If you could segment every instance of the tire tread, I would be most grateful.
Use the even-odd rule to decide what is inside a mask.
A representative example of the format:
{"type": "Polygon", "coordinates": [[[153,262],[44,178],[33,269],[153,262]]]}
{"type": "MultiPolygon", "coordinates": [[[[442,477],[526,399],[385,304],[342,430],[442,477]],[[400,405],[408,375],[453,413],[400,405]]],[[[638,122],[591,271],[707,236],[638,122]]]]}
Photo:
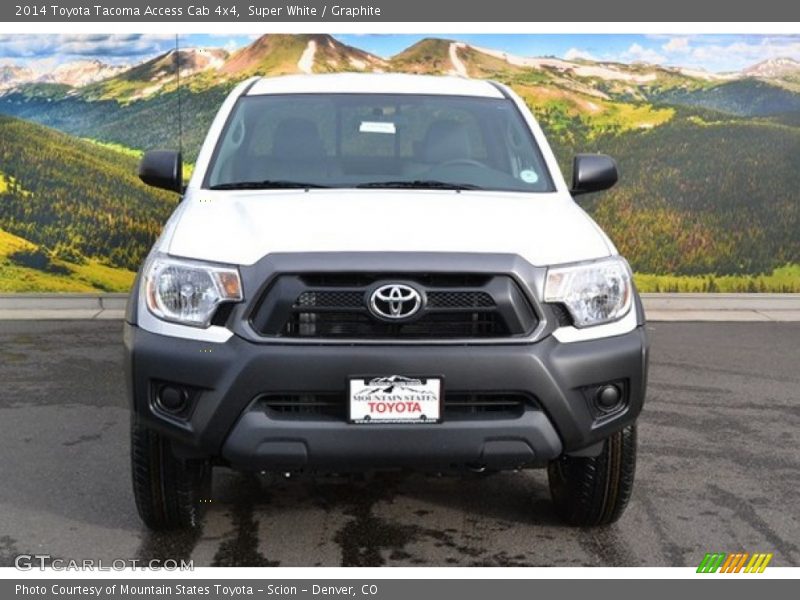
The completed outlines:
{"type": "Polygon", "coordinates": [[[601,452],[596,457],[576,457],[564,456],[550,463],[548,470],[551,494],[557,512],[562,519],[571,525],[588,527],[607,525],[618,520],[624,512],[632,493],[635,472],[636,454],[636,425],[631,425],[612,435],[604,442],[601,452]]]}
{"type": "Polygon", "coordinates": [[[210,490],[211,468],[208,461],[184,461],[175,457],[168,441],[156,432],[141,425],[133,418],[131,425],[131,462],[133,493],[138,512],[143,522],[152,530],[191,529],[199,527],[202,514],[202,500],[210,490]]]}

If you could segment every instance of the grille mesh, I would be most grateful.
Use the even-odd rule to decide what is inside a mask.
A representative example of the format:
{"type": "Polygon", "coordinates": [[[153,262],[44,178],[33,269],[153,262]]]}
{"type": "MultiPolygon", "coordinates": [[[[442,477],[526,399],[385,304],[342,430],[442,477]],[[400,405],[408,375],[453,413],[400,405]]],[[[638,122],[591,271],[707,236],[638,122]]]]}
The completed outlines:
{"type": "Polygon", "coordinates": [[[432,308],[485,308],[494,307],[495,303],[491,296],[485,292],[457,292],[451,291],[443,292],[435,291],[427,294],[427,305],[432,308]]]}
{"type": "MultiPolygon", "coordinates": [[[[339,309],[346,308],[360,308],[364,306],[364,292],[358,291],[326,291],[307,291],[300,294],[294,305],[299,308],[307,307],[339,309]]],[[[477,291],[432,291],[427,294],[427,306],[431,308],[443,309],[452,308],[490,308],[496,305],[489,293],[477,291]]]]}
{"type": "Polygon", "coordinates": [[[477,312],[429,313],[414,321],[399,323],[391,323],[377,320],[367,313],[325,311],[327,312],[294,312],[284,328],[284,335],[295,337],[360,338],[409,338],[422,339],[434,336],[441,338],[476,338],[508,335],[508,329],[497,313],[484,311],[477,312]]]}
{"type": "Polygon", "coordinates": [[[359,308],[364,306],[364,294],[359,291],[309,291],[301,293],[294,305],[298,307],[331,308],[337,309],[346,308],[359,308]]]}
{"type": "Polygon", "coordinates": [[[537,321],[535,314],[520,288],[510,276],[461,273],[418,274],[414,273],[318,273],[284,274],[277,277],[257,302],[250,319],[255,330],[265,336],[290,338],[348,340],[371,339],[459,339],[502,338],[531,332],[537,321]],[[388,321],[372,313],[368,306],[369,294],[379,286],[394,282],[406,283],[416,288],[426,299],[420,311],[407,320],[388,321]]]}

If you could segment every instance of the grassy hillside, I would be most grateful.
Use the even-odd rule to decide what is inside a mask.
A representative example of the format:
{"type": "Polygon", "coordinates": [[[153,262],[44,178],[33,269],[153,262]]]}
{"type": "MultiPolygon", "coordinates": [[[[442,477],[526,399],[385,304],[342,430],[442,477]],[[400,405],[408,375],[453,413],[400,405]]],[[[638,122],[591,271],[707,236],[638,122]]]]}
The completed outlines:
{"type": "Polygon", "coordinates": [[[453,68],[448,56],[451,40],[432,38],[426,38],[409,47],[392,58],[391,67],[393,71],[408,73],[425,74],[445,74],[453,68]]]}
{"type": "Polygon", "coordinates": [[[299,35],[269,34],[259,38],[250,45],[236,52],[226,63],[220,72],[223,77],[240,80],[250,76],[268,73],[274,76],[301,72],[299,61],[309,46],[313,44],[314,52],[312,70],[318,73],[346,71],[362,71],[386,67],[385,61],[363,50],[344,44],[327,34],[303,34],[299,35]]]}
{"type": "Polygon", "coordinates": [[[313,72],[320,73],[340,72],[346,70],[359,72],[363,71],[384,70],[388,68],[388,63],[384,60],[360,49],[342,43],[329,35],[313,35],[308,38],[316,43],[313,72]]]}
{"type": "Polygon", "coordinates": [[[82,265],[52,257],[35,244],[0,229],[0,293],[18,292],[124,292],[129,290],[135,274],[131,271],[106,266],[95,260],[87,260],[82,265]]]}
{"type": "Polygon", "coordinates": [[[725,275],[721,276],[711,275],[682,276],[670,275],[656,275],[640,273],[636,273],[634,277],[639,292],[724,293],[800,293],[800,265],[794,264],[777,268],[771,273],[760,275],[725,275]]]}
{"type": "Polygon", "coordinates": [[[260,38],[250,45],[236,52],[221,70],[222,74],[226,76],[233,76],[241,80],[253,74],[268,72],[277,75],[298,73],[297,63],[312,36],[304,35],[265,35],[260,38]]]}
{"type": "MultiPolygon", "coordinates": [[[[639,272],[654,274],[639,276],[643,290],[800,291],[800,205],[797,191],[800,187],[800,95],[792,86],[793,80],[769,81],[751,78],[731,81],[649,65],[546,59],[525,60],[444,39],[426,38],[386,61],[322,35],[266,35],[231,56],[220,70],[208,69],[184,79],[181,94],[184,158],[193,162],[206,131],[222,101],[236,82],[253,74],[277,75],[297,72],[300,57],[314,41],[313,72],[381,70],[437,74],[452,73],[455,59],[472,76],[496,79],[511,85],[525,100],[543,126],[568,178],[574,152],[605,151],[619,160],[621,183],[610,192],[581,200],[639,272]]],[[[59,264],[90,286],[120,286],[131,273],[112,270],[136,268],[174,203],[173,197],[142,186],[134,176],[138,155],[147,148],[177,148],[179,96],[169,75],[170,62],[160,57],[108,80],[79,90],[39,83],[0,96],[0,113],[20,116],[90,141],[84,141],[8,117],[0,117],[0,227],[32,244],[56,265],[42,276],[59,279],[59,264]],[[140,95],[159,76],[164,83],[155,92],[140,95]]],[[[3,268],[27,269],[18,262],[3,268]]]]}
{"type": "Polygon", "coordinates": [[[605,136],[590,144],[591,148],[611,154],[618,159],[622,179],[620,185],[595,199],[587,200],[587,207],[616,243],[621,252],[629,256],[635,269],[650,273],[701,274],[751,274],[764,273],[787,263],[800,263],[800,204],[797,191],[800,187],[800,175],[797,159],[800,154],[800,129],[760,121],[729,120],[700,125],[683,116],[653,130],[618,136],[605,136]]]}
{"type": "Polygon", "coordinates": [[[9,117],[0,116],[0,154],[6,189],[0,194],[0,228],[46,248],[52,255],[79,264],[92,259],[106,263],[109,267],[137,268],[175,204],[176,196],[146,188],[136,177],[136,161],[133,157],[86,142],[47,128],[9,117]]]}
{"type": "Polygon", "coordinates": [[[180,64],[181,77],[185,79],[197,75],[198,79],[206,70],[222,63],[228,56],[227,50],[219,49],[191,49],[181,49],[178,53],[171,51],[110,77],[82,87],[75,91],[77,95],[86,100],[111,100],[124,104],[168,90],[174,90],[176,85],[176,70],[180,64]]]}
{"type": "Polygon", "coordinates": [[[740,116],[761,116],[800,112],[800,94],[783,86],[756,79],[744,79],[696,89],[675,88],[650,95],[653,99],[663,103],[705,108],[740,116]]]}
{"type": "Polygon", "coordinates": [[[43,82],[37,83],[28,83],[22,86],[15,91],[18,97],[24,99],[31,99],[35,98],[51,102],[54,101],[59,101],[67,98],[73,89],[69,85],[43,82]]]}
{"type": "MultiPolygon", "coordinates": [[[[87,138],[140,150],[159,148],[178,149],[178,93],[173,90],[122,106],[113,100],[89,101],[76,97],[70,97],[55,104],[39,98],[24,98],[17,94],[10,94],[0,98],[0,112],[36,122],[78,137],[87,138]]],[[[193,91],[187,86],[180,91],[180,103],[183,116],[183,143],[185,159],[194,162],[207,130],[217,111],[234,84],[224,83],[198,91],[193,91]]]]}
{"type": "Polygon", "coordinates": [[[537,118],[556,142],[568,145],[571,152],[590,141],[604,135],[616,135],[630,131],[647,130],[664,125],[673,118],[675,111],[672,107],[657,107],[645,102],[622,102],[603,99],[560,87],[548,85],[531,85],[527,83],[516,83],[512,81],[510,84],[532,110],[537,118]]]}

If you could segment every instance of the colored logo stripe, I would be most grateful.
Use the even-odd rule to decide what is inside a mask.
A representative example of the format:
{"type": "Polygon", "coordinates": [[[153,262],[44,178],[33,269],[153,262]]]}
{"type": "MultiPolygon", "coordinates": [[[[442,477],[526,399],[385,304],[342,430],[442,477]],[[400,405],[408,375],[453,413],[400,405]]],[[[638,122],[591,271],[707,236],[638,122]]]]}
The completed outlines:
{"type": "Polygon", "coordinates": [[[696,572],[701,573],[737,573],[741,572],[748,573],[763,573],[773,556],[773,553],[756,553],[751,555],[748,553],[734,553],[730,554],[722,553],[706,553],[696,572]],[[747,567],[744,566],[747,561],[747,567]]]}
{"type": "Polygon", "coordinates": [[[696,572],[699,573],[715,573],[727,556],[725,553],[707,553],[701,562],[696,572]]]}
{"type": "Polygon", "coordinates": [[[730,554],[722,566],[720,573],[738,573],[742,568],[750,553],[733,553],[735,554],[730,554]]]}
{"type": "Polygon", "coordinates": [[[766,553],[759,553],[753,555],[750,561],[744,571],[746,573],[763,573],[773,556],[773,553],[764,554],[766,553]]]}

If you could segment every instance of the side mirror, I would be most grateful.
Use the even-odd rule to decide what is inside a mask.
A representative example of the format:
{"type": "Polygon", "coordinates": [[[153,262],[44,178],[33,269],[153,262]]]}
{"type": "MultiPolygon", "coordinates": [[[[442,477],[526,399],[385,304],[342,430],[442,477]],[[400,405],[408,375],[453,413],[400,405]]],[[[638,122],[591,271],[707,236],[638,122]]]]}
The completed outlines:
{"type": "Polygon", "coordinates": [[[138,176],[145,184],[177,193],[183,193],[182,155],[178,152],[165,150],[153,150],[145,153],[140,162],[138,176]]]}
{"type": "Polygon", "coordinates": [[[576,195],[610,189],[618,180],[618,172],[615,160],[607,155],[599,154],[579,154],[575,156],[573,164],[572,195],[576,195]]]}

